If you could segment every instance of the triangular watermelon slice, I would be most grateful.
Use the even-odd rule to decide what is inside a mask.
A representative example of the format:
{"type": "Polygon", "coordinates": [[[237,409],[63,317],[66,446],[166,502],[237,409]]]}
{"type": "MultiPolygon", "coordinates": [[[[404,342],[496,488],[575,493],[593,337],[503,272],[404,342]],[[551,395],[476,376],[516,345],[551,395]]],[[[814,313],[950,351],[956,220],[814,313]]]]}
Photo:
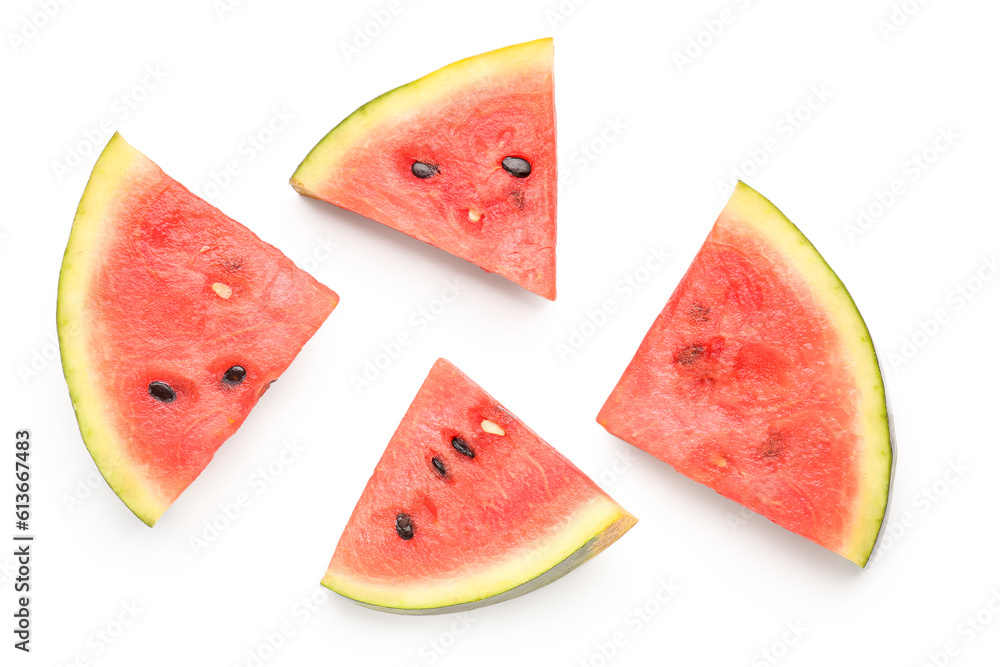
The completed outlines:
{"type": "Polygon", "coordinates": [[[775,522],[861,565],[866,565],[882,525],[891,483],[893,449],[883,381],[868,330],[845,286],[801,232],[765,198],[741,182],[711,232],[599,414],[598,421],[612,433],[662,459],[681,472],[775,522]]]}
{"type": "Polygon", "coordinates": [[[555,264],[557,181],[552,39],[543,39],[496,50],[459,61],[375,98],[347,117],[314,147],[290,179],[296,191],[361,214],[499,274],[547,299],[556,299],[555,264]]]}
{"type": "Polygon", "coordinates": [[[339,297],[296,266],[278,250],[183,187],[115,133],[98,160],[77,211],[60,273],[57,320],[63,368],[83,438],[107,483],[139,518],[151,526],[203,469],[223,442],[236,431],[265,390],[286,368],[335,307],[339,297]]]}
{"type": "Polygon", "coordinates": [[[501,601],[528,592],[560,577],[606,548],[634,525],[636,520],[576,467],[447,360],[437,360],[388,445],[347,524],[322,583],[330,589],[367,606],[399,613],[436,613],[456,611],[501,601]]]}

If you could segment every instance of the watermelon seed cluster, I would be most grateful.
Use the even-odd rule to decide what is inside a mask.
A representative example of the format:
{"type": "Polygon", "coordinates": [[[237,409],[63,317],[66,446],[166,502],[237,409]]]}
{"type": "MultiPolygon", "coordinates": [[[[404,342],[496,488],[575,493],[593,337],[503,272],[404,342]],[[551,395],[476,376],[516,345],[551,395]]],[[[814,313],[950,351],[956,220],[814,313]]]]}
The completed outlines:
{"type": "MultiPolygon", "coordinates": [[[[395,529],[400,538],[404,540],[409,540],[413,538],[414,532],[412,518],[408,513],[400,511],[395,516],[395,529]]],[[[456,435],[451,438],[451,445],[457,452],[466,457],[472,459],[476,457],[475,451],[471,448],[466,440],[461,435],[456,435]]],[[[448,478],[448,466],[440,457],[434,456],[430,459],[431,466],[442,479],[448,478]]],[[[502,436],[506,434],[503,428],[489,419],[482,419],[481,426],[484,432],[502,436]]]]}
{"type": "MultiPolygon", "coordinates": [[[[176,393],[170,385],[162,381],[153,381],[148,386],[148,392],[150,396],[163,403],[170,403],[177,399],[176,393]]],[[[223,384],[231,386],[235,386],[240,384],[245,380],[247,373],[245,368],[239,365],[234,365],[225,372],[222,379],[223,384]]]]}

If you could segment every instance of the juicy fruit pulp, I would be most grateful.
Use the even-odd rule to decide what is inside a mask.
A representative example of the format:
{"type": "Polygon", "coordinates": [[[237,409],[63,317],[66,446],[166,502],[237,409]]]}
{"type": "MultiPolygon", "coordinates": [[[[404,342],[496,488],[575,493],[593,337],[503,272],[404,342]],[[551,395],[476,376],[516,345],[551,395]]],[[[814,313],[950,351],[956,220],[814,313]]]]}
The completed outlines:
{"type": "Polygon", "coordinates": [[[687,476],[864,567],[880,530],[888,499],[893,455],[883,383],[868,330],[843,284],[799,230],[770,203],[749,187],[741,183],[599,414],[598,421],[612,433],[662,459],[687,476]]]}
{"type": "Polygon", "coordinates": [[[508,47],[462,60],[389,92],[364,105],[335,127],[307,156],[291,178],[291,185],[300,193],[354,211],[493,271],[548,299],[555,299],[556,191],[557,187],[552,39],[544,39],[508,47]]]}
{"type": "Polygon", "coordinates": [[[184,188],[115,134],[98,160],[77,211],[60,275],[57,319],[63,367],[84,441],[109,485],[138,517],[151,526],[201,471],[222,443],[237,430],[265,390],[285,369],[338,303],[336,294],[299,269],[279,251],[184,188]]]}
{"type": "Polygon", "coordinates": [[[328,588],[368,606],[401,613],[441,613],[488,604],[528,592],[554,580],[610,545],[636,523],[633,518],[572,464],[448,361],[441,359],[434,365],[387,447],[346,526],[322,583],[328,588]]]}

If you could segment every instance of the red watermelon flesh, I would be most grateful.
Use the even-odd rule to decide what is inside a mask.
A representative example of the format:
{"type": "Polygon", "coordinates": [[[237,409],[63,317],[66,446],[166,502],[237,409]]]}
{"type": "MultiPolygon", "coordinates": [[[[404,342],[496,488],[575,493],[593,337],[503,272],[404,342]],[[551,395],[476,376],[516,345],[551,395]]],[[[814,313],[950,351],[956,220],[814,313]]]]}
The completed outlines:
{"type": "Polygon", "coordinates": [[[180,185],[116,134],[97,162],[74,221],[60,277],[58,323],[64,370],[83,437],[103,476],[130,509],[151,526],[209,462],[220,445],[236,431],[267,388],[283,372],[337,304],[338,296],[297,267],[281,252],[180,185]]]}
{"type": "Polygon", "coordinates": [[[545,298],[555,299],[556,189],[556,140],[551,39],[543,39],[482,54],[453,64],[372,100],[339,124],[309,153],[290,180],[296,191],[361,214],[500,274],[545,298]],[[531,173],[503,168],[508,157],[526,161],[531,173]],[[414,174],[422,168],[424,177],[414,174]]]}
{"type": "Polygon", "coordinates": [[[765,199],[741,182],[698,254],[655,322],[597,418],[612,433],[668,462],[680,472],[773,521],[862,565],[866,564],[881,526],[888,499],[892,454],[884,387],[867,328],[842,283],[798,229],[765,199]]]}
{"type": "Polygon", "coordinates": [[[399,613],[433,613],[458,610],[511,598],[550,582],[609,546],[636,521],[583,473],[448,361],[441,359],[435,364],[387,447],[346,526],[323,581],[324,586],[366,605],[399,613]]]}

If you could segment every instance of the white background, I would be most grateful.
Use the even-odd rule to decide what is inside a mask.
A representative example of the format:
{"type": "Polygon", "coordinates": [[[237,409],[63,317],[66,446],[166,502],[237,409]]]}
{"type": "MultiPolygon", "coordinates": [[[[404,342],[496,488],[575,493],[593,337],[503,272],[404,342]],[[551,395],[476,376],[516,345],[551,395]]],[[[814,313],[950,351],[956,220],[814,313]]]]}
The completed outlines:
{"type": "Polygon", "coordinates": [[[210,0],[155,3],[115,1],[51,3],[47,19],[38,0],[7,0],[1,14],[0,278],[4,291],[0,500],[4,542],[13,530],[13,431],[33,430],[33,653],[12,650],[11,548],[1,549],[3,664],[180,665],[787,665],[922,664],[995,665],[1000,645],[1000,577],[996,484],[988,477],[1000,464],[996,425],[1000,283],[985,263],[1000,250],[996,213],[1000,7],[987,1],[907,2],[892,27],[893,0],[654,2],[569,1],[491,3],[402,0],[387,22],[388,0],[358,3],[246,0],[224,13],[210,0]],[[890,520],[895,537],[866,571],[735,506],[602,431],[595,415],[726,201],[734,168],[800,226],[850,287],[883,357],[896,418],[899,460],[890,520]],[[275,245],[339,293],[343,302],[210,466],[152,530],[135,519],[101,480],[81,440],[53,344],[58,270],[73,215],[94,160],[106,141],[105,122],[171,174],[275,245]],[[467,617],[403,618],[360,608],[317,587],[341,530],[373,466],[432,362],[446,355],[568,456],[641,519],[637,527],[599,557],[549,587],[467,617]],[[545,35],[555,35],[560,167],[558,302],[550,303],[469,264],[360,217],[296,195],[286,181],[301,158],[328,129],[366,100],[461,57],[545,35]],[[349,381],[401,331],[415,340],[360,394],[349,381]],[[199,552],[190,541],[243,492],[252,502],[199,552]],[[434,303],[448,281],[458,281],[462,296],[423,332],[410,318],[434,303]],[[607,298],[617,309],[568,357],[557,351],[607,298]],[[858,236],[846,229],[898,178],[902,193],[858,236]],[[387,23],[351,59],[343,52],[374,13],[387,23]],[[241,169],[224,188],[204,188],[229,160],[241,169]],[[279,133],[264,133],[276,110],[295,116],[279,133]],[[303,450],[287,465],[275,463],[287,441],[303,450]],[[643,269],[654,249],[671,256],[657,271],[643,269]],[[251,158],[245,143],[250,135],[271,140],[251,158]],[[657,602],[663,581],[680,588],[668,603],[657,602]],[[266,636],[289,629],[276,652],[266,647],[266,636]],[[87,154],[67,172],[59,167],[74,150],[87,154]],[[912,158],[927,151],[934,163],[915,171],[912,158]],[[262,485],[258,471],[270,466],[281,473],[262,485]],[[638,290],[623,289],[625,278],[646,279],[638,290]],[[956,289],[979,289],[966,300],[956,289]]]}

